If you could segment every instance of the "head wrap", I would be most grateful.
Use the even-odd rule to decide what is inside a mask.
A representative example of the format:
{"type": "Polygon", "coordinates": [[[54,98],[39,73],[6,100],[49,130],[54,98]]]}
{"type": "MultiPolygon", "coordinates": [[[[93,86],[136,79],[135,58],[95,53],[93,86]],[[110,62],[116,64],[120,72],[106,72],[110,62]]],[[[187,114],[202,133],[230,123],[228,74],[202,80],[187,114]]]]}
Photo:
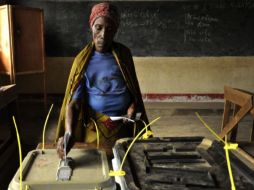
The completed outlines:
{"type": "Polygon", "coordinates": [[[101,3],[94,5],[91,11],[89,22],[91,29],[93,25],[95,20],[99,17],[104,16],[102,17],[106,17],[113,21],[117,29],[120,23],[120,16],[116,7],[111,4],[107,3],[109,2],[104,2],[102,3],[101,3]]]}

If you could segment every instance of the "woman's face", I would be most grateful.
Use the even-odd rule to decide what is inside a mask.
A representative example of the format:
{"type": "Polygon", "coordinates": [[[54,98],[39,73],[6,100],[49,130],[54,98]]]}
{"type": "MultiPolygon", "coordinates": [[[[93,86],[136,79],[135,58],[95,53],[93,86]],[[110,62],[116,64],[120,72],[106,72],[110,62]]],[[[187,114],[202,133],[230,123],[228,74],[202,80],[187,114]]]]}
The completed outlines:
{"type": "Polygon", "coordinates": [[[106,52],[109,50],[112,43],[114,37],[116,33],[116,28],[114,24],[109,18],[105,17],[98,17],[95,21],[92,27],[92,32],[93,42],[95,43],[95,47],[96,51],[101,52],[106,52]]]}

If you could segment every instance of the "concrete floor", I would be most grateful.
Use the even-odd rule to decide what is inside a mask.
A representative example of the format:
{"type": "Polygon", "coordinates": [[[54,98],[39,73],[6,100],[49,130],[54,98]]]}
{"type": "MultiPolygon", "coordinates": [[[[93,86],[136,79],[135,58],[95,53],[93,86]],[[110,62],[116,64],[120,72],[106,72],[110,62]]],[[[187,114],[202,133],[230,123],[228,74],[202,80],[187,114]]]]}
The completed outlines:
{"type": "MultiPolygon", "coordinates": [[[[150,120],[159,116],[161,116],[160,120],[159,120],[152,126],[155,136],[161,137],[168,136],[203,136],[212,140],[216,138],[203,124],[196,115],[196,111],[200,115],[208,126],[215,132],[219,134],[221,130],[222,119],[224,106],[224,102],[220,102],[194,103],[157,103],[152,103],[146,103],[146,109],[150,120]]],[[[249,133],[251,130],[253,119],[251,115],[247,115],[239,124],[239,129],[237,139],[239,141],[247,141],[249,137],[249,133]]]]}
{"type": "MultiPolygon", "coordinates": [[[[152,129],[155,137],[191,136],[203,136],[212,140],[215,139],[214,135],[209,132],[194,113],[198,112],[209,126],[217,133],[219,133],[222,119],[223,109],[223,102],[193,103],[173,103],[151,102],[147,102],[145,105],[150,122],[157,117],[161,117],[157,122],[152,125],[152,129]]],[[[44,105],[41,100],[26,98],[21,99],[18,101],[19,121],[19,125],[21,137],[23,144],[23,158],[28,151],[36,148],[37,144],[42,141],[42,131],[47,113],[51,104],[54,104],[51,114],[48,121],[46,133],[46,142],[53,142],[54,140],[56,126],[61,104],[62,98],[49,97],[48,101],[48,105],[46,109],[44,109],[44,105]]],[[[252,117],[248,115],[241,123],[240,126],[239,136],[237,140],[244,141],[248,139],[250,128],[252,125],[252,117]]],[[[14,163],[12,171],[8,170],[10,176],[6,178],[4,182],[0,179],[1,182],[0,187],[1,190],[6,188],[13,175],[17,168],[18,163],[14,163]]],[[[7,134],[3,131],[7,130],[8,126],[1,127],[0,134],[7,134]]],[[[13,150],[16,156],[13,162],[17,162],[18,160],[17,148],[13,150]]],[[[0,171],[0,173],[3,177],[3,171],[0,171]]],[[[0,139],[5,137],[0,135],[0,139]]]]}
{"type": "MultiPolygon", "coordinates": [[[[198,118],[195,113],[198,112],[203,119],[216,133],[220,133],[223,111],[224,102],[212,102],[196,103],[192,102],[184,103],[170,102],[172,103],[164,102],[145,102],[145,105],[148,117],[150,121],[160,116],[160,119],[151,126],[154,133],[154,136],[159,137],[182,136],[203,136],[212,140],[215,139],[214,135],[206,128],[198,118]]],[[[50,114],[46,130],[46,142],[53,142],[54,140],[56,127],[61,104],[61,99],[57,98],[49,98],[47,109],[44,108],[44,104],[40,101],[23,100],[19,102],[20,121],[21,134],[22,132],[24,142],[28,144],[36,144],[42,140],[42,131],[47,114],[51,105],[53,104],[53,108],[50,114]]],[[[247,115],[241,122],[239,126],[239,133],[237,139],[239,141],[244,141],[248,140],[252,124],[252,119],[251,115],[247,115]]]]}

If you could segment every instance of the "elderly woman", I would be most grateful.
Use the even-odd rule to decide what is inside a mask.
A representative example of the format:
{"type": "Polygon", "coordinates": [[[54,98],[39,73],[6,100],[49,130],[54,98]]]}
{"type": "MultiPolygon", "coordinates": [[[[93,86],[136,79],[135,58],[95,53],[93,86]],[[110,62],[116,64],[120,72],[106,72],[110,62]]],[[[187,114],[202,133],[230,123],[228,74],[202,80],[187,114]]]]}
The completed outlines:
{"type": "Polygon", "coordinates": [[[61,158],[63,155],[63,135],[67,133],[71,135],[72,139],[77,142],[96,143],[96,126],[98,127],[99,137],[101,146],[113,146],[114,142],[120,138],[133,136],[133,125],[125,120],[112,121],[110,117],[115,116],[125,116],[129,118],[135,118],[137,112],[141,113],[141,119],[147,123],[148,121],[145,111],[131,53],[129,49],[123,45],[114,41],[113,40],[119,25],[120,17],[116,7],[108,3],[99,3],[92,8],[89,22],[92,33],[92,37],[93,41],[87,45],[76,57],[73,64],[68,81],[64,99],[61,110],[58,125],[56,139],[58,142],[57,152],[61,158]]]}

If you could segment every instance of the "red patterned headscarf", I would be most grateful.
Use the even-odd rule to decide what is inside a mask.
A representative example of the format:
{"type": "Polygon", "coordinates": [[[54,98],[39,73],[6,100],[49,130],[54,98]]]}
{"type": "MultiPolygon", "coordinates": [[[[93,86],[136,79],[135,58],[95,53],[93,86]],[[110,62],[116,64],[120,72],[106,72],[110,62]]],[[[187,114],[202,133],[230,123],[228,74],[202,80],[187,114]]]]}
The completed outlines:
{"type": "Polygon", "coordinates": [[[101,3],[94,5],[91,11],[89,22],[91,29],[93,25],[95,20],[99,17],[104,16],[102,17],[106,17],[112,20],[116,27],[117,29],[120,23],[120,16],[116,7],[112,5],[107,2],[102,2],[104,3],[101,3]]]}

